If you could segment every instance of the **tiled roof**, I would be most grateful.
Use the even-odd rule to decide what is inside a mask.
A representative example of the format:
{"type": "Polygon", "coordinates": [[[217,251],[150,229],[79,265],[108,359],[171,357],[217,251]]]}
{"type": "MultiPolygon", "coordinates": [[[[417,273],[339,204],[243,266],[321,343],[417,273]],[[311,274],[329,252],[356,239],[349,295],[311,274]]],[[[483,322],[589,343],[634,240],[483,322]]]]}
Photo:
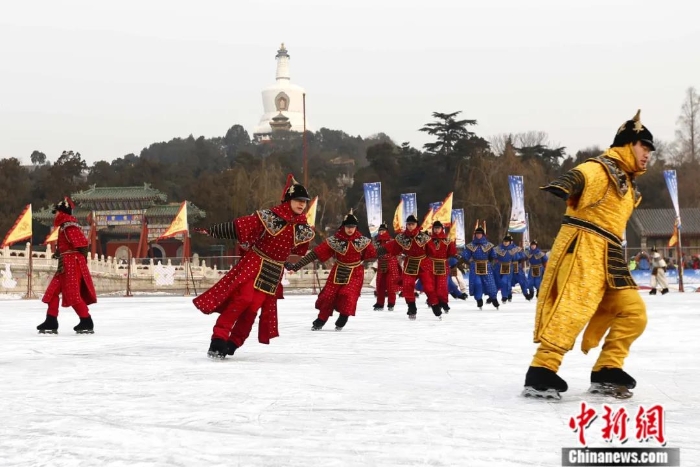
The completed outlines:
{"type": "MultiPolygon", "coordinates": [[[[671,236],[673,232],[674,223],[676,216],[674,209],[638,209],[634,211],[630,221],[630,226],[642,236],[671,236]]],[[[682,208],[680,213],[682,224],[682,233],[696,235],[700,234],[700,208],[682,208]]]]}
{"type": "Polygon", "coordinates": [[[89,189],[73,194],[72,199],[77,202],[104,200],[152,200],[156,202],[167,202],[167,196],[162,192],[151,187],[147,182],[143,186],[121,187],[99,187],[92,185],[89,189]]]}
{"type": "MultiPolygon", "coordinates": [[[[156,205],[149,207],[146,211],[146,217],[172,219],[176,216],[181,203],[171,203],[163,205],[156,205]]],[[[52,226],[55,214],[51,213],[51,208],[45,208],[40,211],[33,211],[33,218],[43,224],[52,226]]],[[[188,222],[193,223],[206,217],[206,212],[196,206],[192,203],[188,201],[188,222]]],[[[82,225],[87,225],[87,217],[91,210],[78,207],[72,213],[82,225]]]]}

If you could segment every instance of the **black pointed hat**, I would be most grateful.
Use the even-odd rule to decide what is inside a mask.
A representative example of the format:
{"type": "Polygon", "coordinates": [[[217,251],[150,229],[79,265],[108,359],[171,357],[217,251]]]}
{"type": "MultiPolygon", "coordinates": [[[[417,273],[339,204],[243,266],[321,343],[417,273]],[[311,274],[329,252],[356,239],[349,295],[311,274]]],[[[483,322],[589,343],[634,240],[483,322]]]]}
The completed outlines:
{"type": "Polygon", "coordinates": [[[504,243],[506,241],[512,242],[513,241],[513,237],[509,234],[506,234],[503,239],[504,243]]]}
{"type": "Polygon", "coordinates": [[[388,227],[386,222],[382,222],[379,227],[378,230],[378,231],[382,231],[383,230],[388,231],[388,227]]]}
{"type": "Polygon", "coordinates": [[[418,221],[416,217],[412,214],[408,216],[406,220],[406,223],[414,223],[418,224],[418,221]]]}
{"type": "Polygon", "coordinates": [[[432,228],[438,228],[436,227],[444,228],[443,224],[438,220],[437,220],[433,222],[432,228]]]}
{"type": "Polygon", "coordinates": [[[72,212],[75,206],[73,202],[69,197],[65,197],[65,198],[54,205],[51,212],[54,214],[59,211],[67,214],[72,216],[72,212]]]}
{"type": "Polygon", "coordinates": [[[640,116],[641,110],[638,110],[634,117],[621,125],[618,130],[611,147],[622,147],[628,144],[633,144],[637,142],[641,142],[647,146],[653,151],[655,150],[653,136],[651,133],[641,122],[640,116]]]}
{"type": "Polygon", "coordinates": [[[481,234],[485,234],[485,229],[484,231],[483,227],[478,227],[474,230],[474,234],[481,233],[481,234]]]}
{"type": "Polygon", "coordinates": [[[359,222],[357,218],[354,214],[352,208],[350,211],[345,217],[341,225],[344,226],[356,226],[360,223],[359,222]]]}
{"type": "Polygon", "coordinates": [[[289,201],[293,199],[309,201],[311,199],[305,187],[296,181],[292,174],[287,175],[287,181],[282,197],[283,202],[289,201]]]}
{"type": "Polygon", "coordinates": [[[538,245],[538,244],[537,240],[532,240],[530,243],[530,245],[538,245]]]}

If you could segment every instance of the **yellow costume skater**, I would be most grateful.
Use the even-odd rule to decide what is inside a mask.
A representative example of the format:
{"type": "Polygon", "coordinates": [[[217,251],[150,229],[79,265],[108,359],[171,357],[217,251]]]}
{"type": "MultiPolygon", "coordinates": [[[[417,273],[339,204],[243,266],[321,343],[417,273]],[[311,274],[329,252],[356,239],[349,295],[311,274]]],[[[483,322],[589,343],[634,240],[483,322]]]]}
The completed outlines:
{"type": "Polygon", "coordinates": [[[607,332],[601,353],[593,368],[591,382],[621,394],[636,386],[636,381],[621,369],[632,343],[643,333],[647,321],[645,305],[640,296],[625,261],[621,242],[628,219],[642,198],[637,190],[635,178],[645,172],[647,163],[654,148],[652,134],[642,125],[638,113],[620,127],[610,148],[600,156],[587,160],[542,189],[568,201],[561,228],[554,242],[539,294],[535,323],[534,340],[539,346],[526,376],[524,395],[559,398],[559,392],[567,391],[567,383],[556,374],[565,354],[573,348],[576,338],[585,327],[582,343],[584,353],[597,346],[607,332]]]}

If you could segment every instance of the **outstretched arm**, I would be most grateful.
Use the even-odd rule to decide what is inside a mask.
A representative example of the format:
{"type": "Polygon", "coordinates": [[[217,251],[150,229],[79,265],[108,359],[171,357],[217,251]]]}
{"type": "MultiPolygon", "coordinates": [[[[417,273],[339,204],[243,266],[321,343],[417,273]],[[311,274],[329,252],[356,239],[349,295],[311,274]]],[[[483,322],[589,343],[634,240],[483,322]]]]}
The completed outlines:
{"type": "Polygon", "coordinates": [[[297,271],[319,258],[316,253],[313,249],[298,261],[299,262],[293,263],[289,262],[285,262],[285,269],[292,271],[297,271]]]}

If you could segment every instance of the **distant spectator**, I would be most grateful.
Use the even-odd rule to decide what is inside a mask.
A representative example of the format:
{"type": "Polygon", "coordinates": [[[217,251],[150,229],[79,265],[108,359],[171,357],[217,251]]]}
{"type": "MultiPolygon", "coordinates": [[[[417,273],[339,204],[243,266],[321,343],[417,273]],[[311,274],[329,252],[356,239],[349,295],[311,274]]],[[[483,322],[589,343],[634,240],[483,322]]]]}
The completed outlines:
{"type": "Polygon", "coordinates": [[[645,252],[640,252],[636,257],[637,269],[644,270],[649,270],[650,268],[650,260],[648,254],[645,252]]]}
{"type": "Polygon", "coordinates": [[[675,259],[669,257],[666,261],[668,265],[668,269],[671,270],[675,270],[676,268],[676,264],[675,259]]]}
{"type": "Polygon", "coordinates": [[[637,268],[637,264],[635,258],[631,258],[629,262],[629,268],[631,272],[637,268]]]}
{"type": "Polygon", "coordinates": [[[693,256],[692,261],[692,269],[696,270],[700,269],[700,258],[696,257],[698,256],[693,256]]]}

